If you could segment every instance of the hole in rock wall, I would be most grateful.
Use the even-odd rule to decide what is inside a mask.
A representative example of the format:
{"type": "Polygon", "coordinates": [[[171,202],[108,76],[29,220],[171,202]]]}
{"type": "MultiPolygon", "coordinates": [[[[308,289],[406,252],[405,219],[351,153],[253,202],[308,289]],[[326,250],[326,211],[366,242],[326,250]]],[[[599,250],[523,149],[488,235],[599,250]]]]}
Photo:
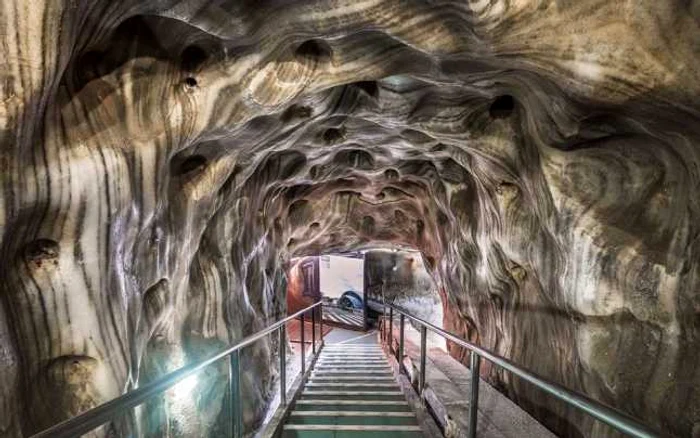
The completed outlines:
{"type": "Polygon", "coordinates": [[[104,68],[105,54],[99,51],[88,51],[80,56],[79,61],[81,68],[76,71],[79,84],[86,84],[92,80],[99,77],[103,74],[102,69],[104,68]]]}
{"type": "MultiPolygon", "coordinates": [[[[77,51],[73,54],[74,58],[66,68],[66,80],[76,93],[93,80],[130,71],[138,72],[131,80],[151,74],[156,74],[161,61],[167,61],[186,69],[194,68],[202,62],[195,59],[203,55],[195,55],[199,48],[184,49],[181,54],[179,47],[175,46],[172,34],[184,35],[199,31],[183,21],[164,17],[136,15],[120,22],[116,28],[110,30],[104,29],[99,38],[89,41],[84,53],[77,51]],[[168,35],[169,43],[162,44],[160,32],[168,35]],[[132,62],[134,67],[124,67],[132,62]]],[[[83,98],[95,99],[102,101],[104,97],[115,91],[113,82],[108,81],[101,85],[97,97],[88,92],[83,98]]],[[[87,32],[89,25],[82,29],[87,32]]]]}
{"type": "Polygon", "coordinates": [[[394,169],[388,169],[384,171],[384,177],[388,180],[395,180],[399,179],[400,175],[398,171],[394,169]]]}
{"type": "Polygon", "coordinates": [[[320,169],[318,165],[314,165],[310,167],[309,172],[309,176],[312,180],[316,179],[319,175],[320,171],[320,169]]]}
{"type": "Polygon", "coordinates": [[[318,62],[325,62],[331,59],[333,52],[331,47],[325,41],[313,39],[300,44],[295,51],[295,57],[302,59],[310,59],[315,60],[318,62]]]}
{"type": "Polygon", "coordinates": [[[204,168],[207,162],[207,160],[204,156],[200,155],[194,155],[187,158],[179,165],[178,170],[178,175],[184,175],[188,174],[192,172],[198,171],[204,168]]]}
{"type": "Polygon", "coordinates": [[[375,219],[371,216],[364,216],[362,220],[362,223],[361,228],[362,232],[369,236],[373,235],[375,231],[376,223],[375,219]]]}
{"type": "Polygon", "coordinates": [[[344,167],[366,170],[372,169],[375,163],[374,158],[369,152],[359,149],[347,149],[339,152],[334,156],[333,162],[344,167]]]}
{"type": "Polygon", "coordinates": [[[181,57],[181,68],[185,71],[195,71],[207,60],[208,56],[207,52],[202,48],[198,46],[192,45],[194,46],[189,46],[182,52],[181,57]]]}
{"type": "Polygon", "coordinates": [[[489,113],[492,118],[497,119],[506,118],[510,116],[513,112],[515,108],[515,99],[510,95],[503,95],[496,98],[492,103],[489,109],[489,113]]]}
{"type": "Polygon", "coordinates": [[[361,81],[353,84],[354,86],[358,88],[371,97],[376,98],[379,93],[379,89],[378,85],[376,81],[361,81]]]}
{"type": "Polygon", "coordinates": [[[24,253],[25,260],[39,266],[48,261],[53,261],[56,265],[59,254],[59,246],[56,241],[48,239],[38,239],[29,243],[25,246],[24,253]]]}
{"type": "Polygon", "coordinates": [[[338,128],[329,128],[324,131],[323,135],[323,139],[326,144],[331,145],[337,143],[341,141],[345,138],[346,131],[344,127],[338,128]]]}
{"type": "Polygon", "coordinates": [[[186,77],[184,81],[187,86],[191,88],[193,88],[197,86],[198,85],[198,81],[193,77],[186,77]]]}
{"type": "Polygon", "coordinates": [[[416,231],[419,236],[422,235],[425,229],[425,223],[423,220],[419,219],[416,222],[416,231]]]}
{"type": "Polygon", "coordinates": [[[296,119],[300,120],[305,119],[309,117],[313,114],[313,110],[311,107],[307,106],[293,104],[284,111],[280,117],[280,120],[285,123],[289,122],[296,119]]]}

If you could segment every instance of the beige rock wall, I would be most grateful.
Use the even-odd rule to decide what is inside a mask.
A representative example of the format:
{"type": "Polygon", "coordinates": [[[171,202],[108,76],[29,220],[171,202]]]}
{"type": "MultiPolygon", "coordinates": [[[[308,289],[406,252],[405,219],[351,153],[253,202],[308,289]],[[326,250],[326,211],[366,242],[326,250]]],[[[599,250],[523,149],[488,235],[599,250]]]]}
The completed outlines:
{"type": "MultiPolygon", "coordinates": [[[[393,243],[421,249],[443,296],[447,323],[458,332],[541,374],[618,407],[673,435],[700,435],[700,347],[700,262],[698,65],[700,8],[697,1],[501,0],[459,1],[204,1],[9,0],[0,5],[0,199],[0,436],[26,436],[233,342],[279,318],[284,310],[284,266],[291,256],[393,243]]],[[[210,370],[198,383],[198,397],[179,400],[171,393],[152,409],[109,426],[118,432],[154,436],[217,436],[225,423],[221,411],[223,368],[210,370]]],[[[543,398],[527,386],[484,366],[482,373],[563,436],[612,436],[608,430],[543,398]]],[[[244,354],[247,426],[252,428],[263,416],[276,374],[271,356],[275,346],[264,342],[244,354]]]]}

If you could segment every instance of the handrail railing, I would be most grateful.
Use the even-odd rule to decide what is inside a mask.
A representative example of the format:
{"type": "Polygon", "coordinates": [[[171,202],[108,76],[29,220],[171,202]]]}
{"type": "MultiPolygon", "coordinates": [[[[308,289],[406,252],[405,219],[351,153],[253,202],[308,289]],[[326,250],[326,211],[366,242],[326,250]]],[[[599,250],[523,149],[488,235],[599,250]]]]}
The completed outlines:
{"type": "MultiPolygon", "coordinates": [[[[472,370],[471,377],[471,384],[469,426],[468,437],[475,438],[476,432],[479,380],[479,369],[481,357],[525,380],[570,405],[577,408],[622,432],[637,438],[654,438],[658,436],[657,432],[630,416],[615,409],[600,403],[586,396],[563,387],[519,366],[505,358],[478,346],[438,327],[420,318],[414,316],[394,305],[374,299],[370,299],[383,306],[384,315],[386,320],[386,308],[389,309],[389,335],[386,334],[386,323],[383,328],[384,332],[382,338],[384,343],[393,338],[393,311],[399,312],[400,318],[398,356],[399,372],[402,372],[402,364],[404,345],[404,321],[406,317],[420,325],[421,345],[420,367],[418,383],[421,394],[425,386],[426,342],[426,331],[430,330],[440,336],[471,351],[470,369],[472,370]]],[[[392,341],[388,346],[392,352],[392,341]]]]}
{"type": "MultiPolygon", "coordinates": [[[[280,402],[286,405],[286,323],[298,318],[302,321],[301,332],[303,341],[304,325],[304,315],[311,310],[312,324],[312,354],[316,354],[316,307],[321,308],[320,327],[320,341],[323,348],[323,327],[322,302],[320,301],[283,319],[256,333],[245,338],[237,344],[226,349],[202,361],[185,366],[141,387],[87,411],[73,418],[66,420],[32,436],[31,438],[71,438],[78,437],[103,425],[116,417],[141,404],[151,397],[165,392],[184,379],[225,357],[229,357],[229,390],[231,398],[231,436],[242,437],[240,393],[240,350],[245,347],[278,330],[280,338],[279,346],[280,368],[280,402]]],[[[305,344],[301,344],[302,376],[305,370],[305,344]]]]}

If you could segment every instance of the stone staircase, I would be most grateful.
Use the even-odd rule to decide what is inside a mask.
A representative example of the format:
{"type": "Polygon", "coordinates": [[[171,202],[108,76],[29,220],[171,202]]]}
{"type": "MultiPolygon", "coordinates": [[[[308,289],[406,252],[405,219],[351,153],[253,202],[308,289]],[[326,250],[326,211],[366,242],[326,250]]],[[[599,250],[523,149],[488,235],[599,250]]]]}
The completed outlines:
{"type": "Polygon", "coordinates": [[[307,438],[345,438],[366,437],[407,438],[424,437],[415,415],[396,381],[382,350],[377,344],[327,344],[322,351],[312,373],[301,394],[295,401],[287,420],[283,427],[282,438],[300,437],[307,438]]]}

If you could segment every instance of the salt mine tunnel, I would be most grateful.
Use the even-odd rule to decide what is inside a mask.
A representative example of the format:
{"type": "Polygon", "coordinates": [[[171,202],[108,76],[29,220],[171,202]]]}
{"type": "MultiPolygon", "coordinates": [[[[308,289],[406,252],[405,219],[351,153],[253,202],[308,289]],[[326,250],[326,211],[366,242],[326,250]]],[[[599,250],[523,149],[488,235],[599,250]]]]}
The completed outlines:
{"type": "MultiPolygon", "coordinates": [[[[413,314],[546,380],[612,409],[660,436],[700,438],[700,0],[3,0],[0,11],[0,438],[30,437],[214,355],[292,314],[287,303],[300,280],[296,261],[332,254],[361,254],[366,282],[413,314]]],[[[86,437],[227,437],[233,404],[240,407],[238,436],[259,436],[280,408],[280,381],[295,376],[280,367],[280,356],[297,365],[306,343],[294,344],[289,337],[266,336],[240,351],[240,399],[231,396],[226,359],[199,370],[190,392],[169,389],[105,420],[86,437]]],[[[452,401],[435,379],[442,363],[476,379],[481,392],[510,405],[547,437],[622,437],[624,433],[483,358],[471,373],[472,350],[430,333],[428,377],[417,396],[429,424],[445,436],[468,436],[462,424],[470,405],[468,391],[452,401]]],[[[414,389],[417,343],[401,329],[402,353],[392,364],[404,391],[414,389]]],[[[365,330],[380,352],[397,341],[398,313],[388,320],[385,306],[365,330]]],[[[488,417],[483,396],[474,407],[478,437],[533,436],[524,432],[507,435],[501,416],[488,417]]],[[[354,437],[352,426],[308,435],[298,423],[279,436],[354,437]]],[[[397,426],[373,436],[421,436],[397,426]]],[[[326,342],[320,351],[342,352],[347,344],[326,342]]],[[[409,318],[405,329],[415,334],[421,329],[409,318]]]]}

